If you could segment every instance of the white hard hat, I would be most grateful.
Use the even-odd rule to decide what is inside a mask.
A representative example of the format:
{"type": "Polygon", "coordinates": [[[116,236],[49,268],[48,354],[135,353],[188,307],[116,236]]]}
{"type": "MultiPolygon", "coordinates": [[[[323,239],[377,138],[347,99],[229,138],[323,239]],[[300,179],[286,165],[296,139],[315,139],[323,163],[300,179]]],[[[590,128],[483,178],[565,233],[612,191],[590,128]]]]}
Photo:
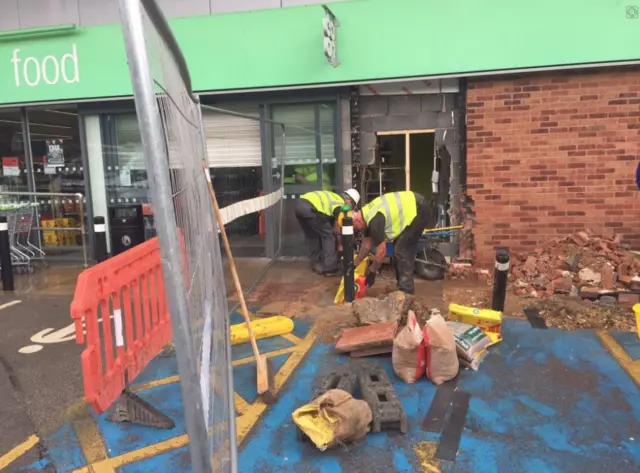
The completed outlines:
{"type": "Polygon", "coordinates": [[[360,193],[355,189],[352,188],[345,191],[344,194],[349,197],[354,201],[355,205],[358,205],[360,200],[360,193]]]}

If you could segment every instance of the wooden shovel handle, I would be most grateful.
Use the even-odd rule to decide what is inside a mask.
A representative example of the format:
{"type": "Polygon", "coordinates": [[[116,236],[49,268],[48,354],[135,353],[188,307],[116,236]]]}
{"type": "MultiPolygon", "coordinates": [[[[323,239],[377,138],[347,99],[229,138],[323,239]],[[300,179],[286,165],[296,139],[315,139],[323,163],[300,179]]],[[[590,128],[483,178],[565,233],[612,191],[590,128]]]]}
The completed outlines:
{"type": "Polygon", "coordinates": [[[205,178],[208,184],[210,196],[213,204],[215,214],[222,237],[223,246],[228,259],[230,268],[236,291],[238,295],[241,308],[241,312],[245,320],[252,347],[252,348],[257,361],[260,355],[252,328],[250,319],[243,292],[226,232],[212,183],[207,174],[207,165],[203,160],[203,170],[205,173],[205,178]]]}

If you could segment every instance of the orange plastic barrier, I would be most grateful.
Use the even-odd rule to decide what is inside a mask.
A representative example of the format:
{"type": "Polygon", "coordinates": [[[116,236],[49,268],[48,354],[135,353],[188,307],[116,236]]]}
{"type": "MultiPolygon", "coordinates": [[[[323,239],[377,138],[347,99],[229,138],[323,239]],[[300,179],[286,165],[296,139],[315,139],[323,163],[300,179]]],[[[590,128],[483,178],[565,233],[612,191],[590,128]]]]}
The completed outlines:
{"type": "Polygon", "coordinates": [[[154,238],[146,242],[84,271],[79,276],[73,301],[71,305],[71,316],[75,323],[77,344],[87,344],[81,356],[86,401],[98,413],[103,413],[118,398],[128,383],[135,378],[171,339],[171,324],[162,275],[158,239],[154,238]]]}

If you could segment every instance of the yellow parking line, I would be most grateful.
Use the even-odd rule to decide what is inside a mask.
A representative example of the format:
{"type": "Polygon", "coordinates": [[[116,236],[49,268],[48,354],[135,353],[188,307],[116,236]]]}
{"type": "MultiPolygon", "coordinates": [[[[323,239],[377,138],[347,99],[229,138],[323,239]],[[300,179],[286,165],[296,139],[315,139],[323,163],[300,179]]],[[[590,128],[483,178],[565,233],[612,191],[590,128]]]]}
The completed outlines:
{"type": "MultiPolygon", "coordinates": [[[[269,358],[276,357],[281,355],[295,352],[298,350],[298,346],[290,347],[266,353],[262,353],[262,356],[269,358]]],[[[250,363],[255,362],[255,357],[253,356],[252,356],[232,361],[232,366],[239,366],[250,363]]]]}
{"type": "Polygon", "coordinates": [[[413,446],[414,453],[415,453],[419,460],[418,464],[421,473],[441,473],[439,461],[435,457],[437,446],[437,442],[421,442],[413,446]]]}
{"type": "Polygon", "coordinates": [[[603,331],[597,331],[596,334],[605,347],[618,362],[621,366],[629,375],[640,388],[640,361],[634,361],[619,343],[615,340],[611,334],[603,331]]]}
{"type": "MultiPolygon", "coordinates": [[[[181,378],[177,375],[167,377],[136,385],[130,389],[135,393],[158,387],[179,382],[181,378]]],[[[297,350],[296,346],[265,353],[262,354],[267,358],[276,357],[285,354],[291,353],[297,350]]],[[[232,361],[232,366],[239,366],[255,362],[255,357],[253,356],[243,358],[232,361]]],[[[299,340],[298,344],[304,340],[297,338],[299,337],[291,336],[298,340],[299,340]]]]}
{"type": "Polygon", "coordinates": [[[10,464],[28,451],[36,445],[39,441],[38,436],[34,435],[28,437],[27,440],[16,446],[8,452],[0,457],[0,471],[6,467],[10,464]]]}
{"type": "Polygon", "coordinates": [[[285,334],[281,335],[281,337],[289,341],[295,345],[301,344],[303,340],[295,335],[288,333],[289,334],[285,334]]]}
{"type": "Polygon", "coordinates": [[[175,376],[171,376],[155,380],[150,381],[139,385],[133,386],[131,389],[134,393],[150,389],[157,387],[175,383],[179,382],[180,379],[178,375],[173,375],[175,376]]]}
{"type": "Polygon", "coordinates": [[[234,392],[234,401],[236,413],[239,415],[243,415],[249,410],[251,405],[243,398],[238,394],[234,392]]]}
{"type": "Polygon", "coordinates": [[[127,464],[142,460],[185,446],[188,442],[188,438],[186,434],[166,440],[116,457],[110,458],[75,470],[71,473],[90,473],[105,471],[103,468],[108,467],[113,471],[118,468],[127,464]]]}
{"type": "MultiPolygon", "coordinates": [[[[116,457],[110,458],[91,464],[87,467],[79,468],[71,473],[89,473],[93,471],[100,473],[111,472],[118,468],[128,464],[146,459],[187,445],[188,441],[187,435],[181,435],[116,457]]],[[[282,366],[276,375],[275,379],[277,391],[281,389],[300,363],[317,338],[316,328],[312,328],[298,346],[264,354],[269,357],[292,353],[282,366]]],[[[241,445],[244,440],[268,406],[259,399],[250,405],[236,394],[235,399],[237,409],[238,407],[238,398],[242,399],[245,412],[236,418],[237,444],[241,445]]],[[[252,356],[232,362],[234,366],[243,365],[255,360],[252,356]]]]}
{"type": "MultiPolygon", "coordinates": [[[[301,344],[297,345],[291,355],[282,366],[275,377],[275,382],[278,392],[300,363],[317,338],[317,334],[313,326],[304,339],[301,344]]],[[[255,425],[267,407],[262,401],[258,398],[250,407],[246,414],[241,416],[236,419],[236,426],[238,445],[240,445],[255,425]]]]}
{"type": "Polygon", "coordinates": [[[94,473],[115,473],[115,469],[106,461],[108,457],[104,441],[99,431],[95,421],[87,409],[82,418],[75,419],[71,422],[75,430],[83,453],[88,465],[94,465],[93,470],[94,473]]]}

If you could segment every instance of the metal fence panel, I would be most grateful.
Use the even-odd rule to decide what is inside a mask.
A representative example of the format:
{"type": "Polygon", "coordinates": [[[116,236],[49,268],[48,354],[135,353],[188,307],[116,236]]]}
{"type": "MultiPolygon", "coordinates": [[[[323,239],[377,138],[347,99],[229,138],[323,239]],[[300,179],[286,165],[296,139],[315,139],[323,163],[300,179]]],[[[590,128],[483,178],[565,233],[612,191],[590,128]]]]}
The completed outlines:
{"type": "Polygon", "coordinates": [[[236,472],[235,449],[235,435],[227,302],[217,229],[218,225],[213,212],[203,165],[207,160],[202,133],[202,119],[198,102],[192,94],[190,80],[184,59],[162,14],[153,0],[119,0],[125,41],[147,169],[161,253],[163,274],[172,323],[193,472],[236,472]]]}

